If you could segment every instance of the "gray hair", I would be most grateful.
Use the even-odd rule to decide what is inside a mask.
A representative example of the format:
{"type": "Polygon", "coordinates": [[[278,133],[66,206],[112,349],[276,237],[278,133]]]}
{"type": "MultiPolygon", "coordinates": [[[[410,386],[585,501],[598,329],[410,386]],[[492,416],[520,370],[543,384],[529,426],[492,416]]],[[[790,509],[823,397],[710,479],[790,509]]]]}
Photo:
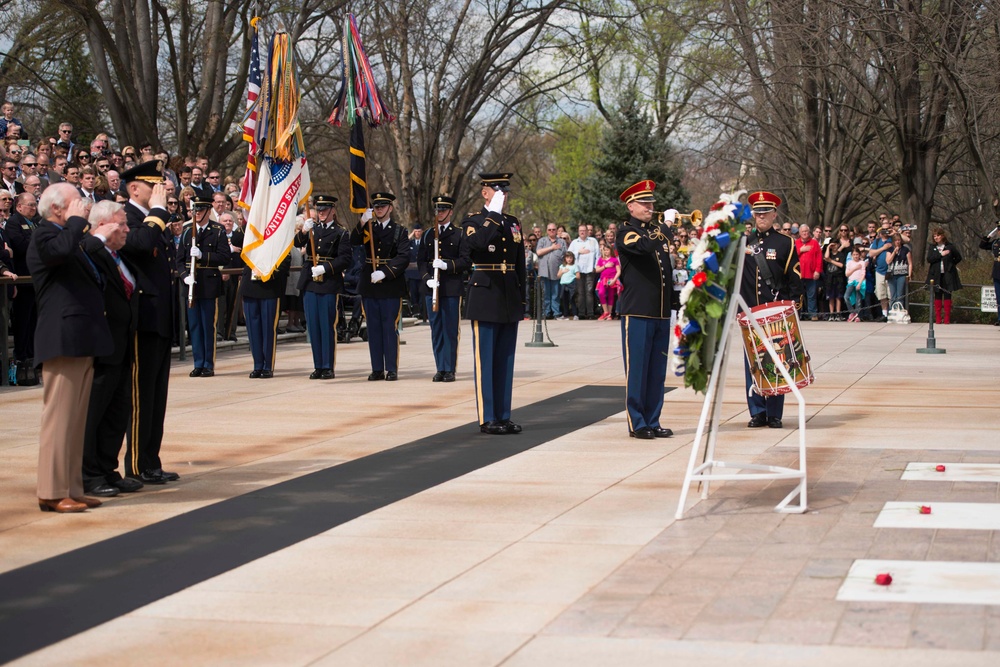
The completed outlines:
{"type": "Polygon", "coordinates": [[[49,219],[55,206],[65,211],[72,200],[80,196],[74,185],[67,183],[58,183],[52,185],[44,190],[38,203],[38,211],[42,218],[49,219]]]}
{"type": "Polygon", "coordinates": [[[94,205],[91,209],[88,219],[92,226],[96,228],[102,224],[111,221],[116,213],[124,209],[122,204],[108,200],[102,200],[94,205]]]}

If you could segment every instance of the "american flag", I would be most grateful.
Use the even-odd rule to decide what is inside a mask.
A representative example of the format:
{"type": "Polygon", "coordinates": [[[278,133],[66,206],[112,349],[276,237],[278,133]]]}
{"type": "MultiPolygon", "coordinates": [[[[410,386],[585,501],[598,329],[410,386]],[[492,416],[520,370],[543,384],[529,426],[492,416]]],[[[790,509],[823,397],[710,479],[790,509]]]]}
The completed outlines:
{"type": "Polygon", "coordinates": [[[240,194],[239,205],[248,210],[251,208],[256,185],[258,144],[256,140],[257,112],[257,102],[261,89],[261,79],[257,24],[260,17],[254,17],[250,22],[252,29],[250,63],[248,77],[248,84],[247,109],[243,124],[243,137],[249,144],[247,163],[240,194]]]}

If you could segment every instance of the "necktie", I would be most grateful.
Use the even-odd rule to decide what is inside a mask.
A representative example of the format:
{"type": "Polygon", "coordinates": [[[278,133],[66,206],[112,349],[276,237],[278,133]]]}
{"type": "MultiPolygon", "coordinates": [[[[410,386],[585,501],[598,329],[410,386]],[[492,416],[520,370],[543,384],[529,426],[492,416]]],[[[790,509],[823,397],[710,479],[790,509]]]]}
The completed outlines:
{"type": "Polygon", "coordinates": [[[121,267],[122,260],[121,259],[116,251],[111,251],[111,254],[115,262],[124,285],[127,300],[130,299],[134,289],[134,285],[126,276],[121,267]]]}
{"type": "Polygon", "coordinates": [[[441,234],[446,230],[446,226],[439,226],[439,231],[438,235],[440,239],[441,234]]]}

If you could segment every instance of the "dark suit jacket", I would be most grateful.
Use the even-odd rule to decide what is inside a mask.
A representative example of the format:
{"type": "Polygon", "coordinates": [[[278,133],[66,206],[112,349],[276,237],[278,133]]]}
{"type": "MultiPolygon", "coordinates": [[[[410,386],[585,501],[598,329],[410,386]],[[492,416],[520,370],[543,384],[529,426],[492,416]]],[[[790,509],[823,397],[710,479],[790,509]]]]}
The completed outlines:
{"type": "Polygon", "coordinates": [[[35,231],[27,255],[27,265],[34,282],[38,309],[38,322],[35,333],[35,364],[40,365],[46,360],[62,356],[75,357],[96,357],[110,354],[114,348],[109,326],[104,315],[104,301],[101,279],[96,269],[80,247],[90,223],[79,217],[71,217],[63,228],[49,221],[43,221],[35,231]]]}
{"type": "Polygon", "coordinates": [[[99,363],[111,365],[121,364],[131,359],[133,335],[138,325],[140,297],[145,286],[145,279],[134,265],[124,257],[120,257],[133,276],[134,282],[131,298],[127,297],[122,275],[112,257],[100,239],[88,235],[82,245],[104,277],[104,294],[105,314],[111,333],[114,345],[113,350],[110,354],[99,356],[95,361],[99,363]]]}
{"type": "Polygon", "coordinates": [[[27,267],[26,258],[35,224],[15,211],[11,215],[4,228],[4,233],[13,255],[13,261],[14,267],[10,270],[19,275],[28,275],[29,271],[27,267]]]}

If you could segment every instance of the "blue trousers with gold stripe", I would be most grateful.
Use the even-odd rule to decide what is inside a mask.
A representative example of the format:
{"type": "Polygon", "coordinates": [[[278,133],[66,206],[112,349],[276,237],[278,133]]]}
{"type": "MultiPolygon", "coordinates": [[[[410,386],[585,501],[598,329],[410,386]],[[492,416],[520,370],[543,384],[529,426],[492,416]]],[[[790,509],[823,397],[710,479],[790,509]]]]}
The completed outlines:
{"type": "Polygon", "coordinates": [[[194,361],[194,368],[214,369],[216,350],[216,332],[218,308],[218,300],[214,298],[196,298],[187,311],[188,322],[192,348],[192,354],[194,361]]]}
{"type": "Polygon", "coordinates": [[[744,353],[745,382],[747,390],[747,399],[748,409],[751,417],[755,416],[761,413],[765,413],[767,418],[776,418],[781,419],[783,415],[784,394],[766,397],[751,391],[753,384],[753,379],[750,371],[749,362],[744,353]]]}
{"type": "Polygon", "coordinates": [[[305,315],[308,335],[311,345],[315,369],[325,369],[334,370],[336,355],[336,329],[338,314],[338,294],[321,294],[307,290],[303,295],[303,308],[305,315]]]}
{"type": "Polygon", "coordinates": [[[398,329],[402,314],[402,298],[395,298],[362,298],[362,304],[367,325],[368,341],[372,371],[377,372],[381,371],[398,372],[399,342],[399,333],[398,329]]]}
{"type": "Polygon", "coordinates": [[[264,298],[244,297],[243,304],[248,338],[254,366],[254,370],[266,370],[273,371],[275,355],[278,317],[278,298],[264,298]]]}
{"type": "Polygon", "coordinates": [[[663,319],[626,315],[621,320],[623,353],[627,383],[626,404],[629,430],[634,432],[640,429],[660,427],[660,416],[663,404],[670,335],[670,319],[663,319]]]}
{"type": "Polygon", "coordinates": [[[505,421],[510,419],[514,361],[516,348],[518,323],[499,323],[472,321],[473,339],[473,365],[478,417],[481,424],[497,421],[505,421]]]}
{"type": "Polygon", "coordinates": [[[456,372],[459,335],[460,311],[460,297],[439,297],[438,312],[433,312],[433,299],[429,295],[425,300],[425,305],[431,329],[432,347],[437,371],[448,372],[456,372]]]}

